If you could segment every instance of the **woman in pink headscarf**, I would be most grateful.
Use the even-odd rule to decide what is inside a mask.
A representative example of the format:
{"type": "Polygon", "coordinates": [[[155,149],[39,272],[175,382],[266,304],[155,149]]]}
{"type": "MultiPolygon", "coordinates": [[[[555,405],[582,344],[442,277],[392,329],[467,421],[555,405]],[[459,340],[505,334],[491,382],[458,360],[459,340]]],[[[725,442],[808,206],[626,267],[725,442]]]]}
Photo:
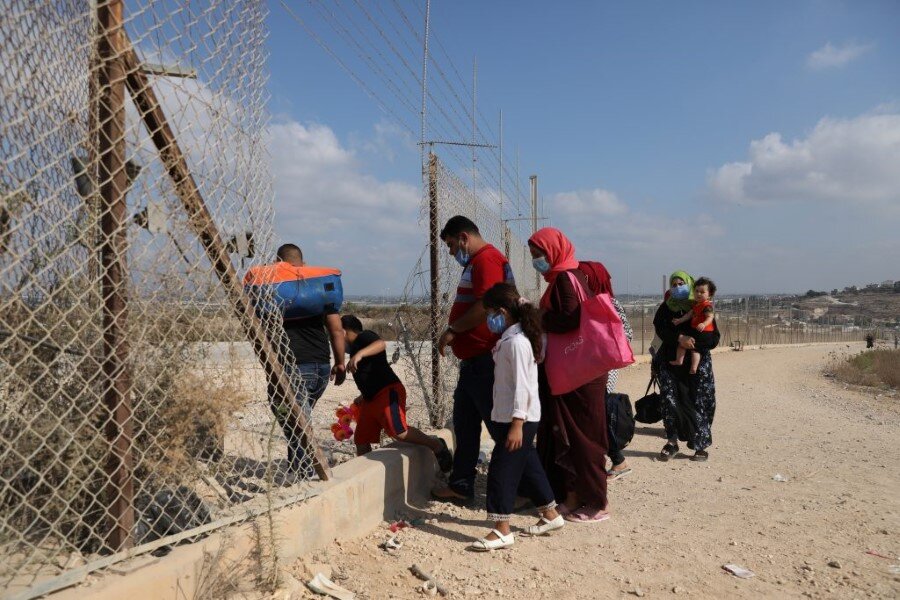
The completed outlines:
{"type": "MultiPolygon", "coordinates": [[[[542,415],[538,436],[538,451],[559,504],[559,511],[570,521],[587,523],[609,519],[605,459],[608,445],[605,404],[606,374],[568,393],[560,395],[551,394],[543,366],[539,372],[542,415]]],[[[567,273],[590,295],[592,287],[586,274],[580,270],[573,245],[559,229],[548,227],[537,231],[528,241],[534,265],[549,285],[540,302],[540,308],[544,311],[542,324],[548,335],[569,332],[579,327],[581,307],[577,291],[567,273]]]]}

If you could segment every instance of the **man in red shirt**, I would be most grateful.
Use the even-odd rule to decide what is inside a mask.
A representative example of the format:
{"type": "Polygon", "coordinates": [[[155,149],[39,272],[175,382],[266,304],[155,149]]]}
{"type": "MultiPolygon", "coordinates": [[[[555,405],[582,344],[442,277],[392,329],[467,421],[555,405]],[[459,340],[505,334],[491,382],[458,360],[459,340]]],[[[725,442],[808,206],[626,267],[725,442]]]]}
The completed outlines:
{"type": "Polygon", "coordinates": [[[493,400],[494,365],[491,350],[499,337],[490,332],[486,323],[486,313],[481,300],[486,291],[499,282],[514,283],[513,273],[506,256],[482,238],[475,223],[463,216],[454,216],[449,220],[439,235],[446,244],[449,252],[463,268],[455,299],[448,320],[448,326],[439,339],[439,353],[444,356],[448,345],[460,362],[459,378],[454,394],[453,425],[456,442],[453,469],[448,479],[449,485],[433,490],[432,494],[436,499],[465,504],[474,499],[474,483],[480,446],[482,421],[489,427],[493,400]]]}

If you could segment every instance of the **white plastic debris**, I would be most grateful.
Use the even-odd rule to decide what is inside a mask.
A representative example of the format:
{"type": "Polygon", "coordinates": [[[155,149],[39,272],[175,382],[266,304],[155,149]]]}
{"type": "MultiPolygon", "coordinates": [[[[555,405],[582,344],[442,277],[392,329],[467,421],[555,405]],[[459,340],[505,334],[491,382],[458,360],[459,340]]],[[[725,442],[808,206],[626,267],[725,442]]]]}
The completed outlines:
{"type": "Polygon", "coordinates": [[[733,564],[727,564],[723,565],[723,569],[737,577],[744,579],[748,579],[754,577],[755,573],[741,566],[733,564]]]}

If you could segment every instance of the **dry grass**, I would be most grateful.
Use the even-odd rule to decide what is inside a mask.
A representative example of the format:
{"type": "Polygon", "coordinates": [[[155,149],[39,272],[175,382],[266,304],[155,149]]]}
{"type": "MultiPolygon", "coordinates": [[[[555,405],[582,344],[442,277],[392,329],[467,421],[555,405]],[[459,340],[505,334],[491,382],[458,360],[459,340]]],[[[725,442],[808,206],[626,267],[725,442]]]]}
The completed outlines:
{"type": "Polygon", "coordinates": [[[866,351],[835,363],[829,368],[829,373],[839,380],[849,384],[876,387],[887,387],[900,390],[900,350],[892,349],[879,349],[866,351]]]}

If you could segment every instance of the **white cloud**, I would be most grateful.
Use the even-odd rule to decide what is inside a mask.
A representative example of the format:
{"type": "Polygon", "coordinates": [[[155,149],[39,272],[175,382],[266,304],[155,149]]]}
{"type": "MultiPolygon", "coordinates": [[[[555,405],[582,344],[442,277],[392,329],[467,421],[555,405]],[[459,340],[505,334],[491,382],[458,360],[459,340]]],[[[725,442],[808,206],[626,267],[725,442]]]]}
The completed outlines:
{"type": "Polygon", "coordinates": [[[329,127],[317,123],[304,124],[287,119],[270,126],[270,153],[275,184],[275,226],[281,242],[295,242],[303,248],[306,259],[312,264],[322,264],[343,269],[345,290],[350,294],[379,293],[388,287],[393,295],[399,293],[426,240],[425,231],[419,226],[420,188],[405,182],[380,180],[364,173],[353,152],[344,147],[329,127]]]}
{"type": "Polygon", "coordinates": [[[409,131],[390,121],[384,119],[374,124],[374,135],[362,137],[357,134],[351,134],[348,141],[350,147],[364,153],[392,163],[396,160],[398,151],[405,151],[418,153],[417,140],[414,140],[409,131]]]}
{"type": "Polygon", "coordinates": [[[661,272],[678,268],[700,268],[698,257],[714,255],[716,242],[725,234],[724,228],[708,214],[684,214],[677,216],[633,210],[612,191],[598,188],[556,194],[551,197],[550,206],[553,216],[553,225],[563,231],[574,243],[578,259],[602,261],[610,271],[619,292],[625,292],[627,283],[632,291],[647,290],[661,272]]]}
{"type": "Polygon", "coordinates": [[[554,207],[555,214],[566,216],[608,216],[621,215],[628,211],[628,207],[612,192],[599,188],[589,190],[582,190],[559,193],[553,196],[551,200],[554,207]]]}
{"type": "Polygon", "coordinates": [[[748,160],[724,164],[708,175],[708,186],[713,196],[720,200],[736,203],[759,203],[793,201],[848,203],[887,208],[900,208],[900,113],[889,114],[869,113],[852,119],[823,118],[807,137],[786,142],[779,133],[772,133],[750,143],[748,160]]]}
{"type": "Polygon", "coordinates": [[[811,53],[807,59],[807,64],[811,69],[820,70],[831,68],[840,68],[859,58],[874,48],[874,43],[862,44],[848,42],[841,45],[834,45],[828,42],[823,47],[811,53]]]}

